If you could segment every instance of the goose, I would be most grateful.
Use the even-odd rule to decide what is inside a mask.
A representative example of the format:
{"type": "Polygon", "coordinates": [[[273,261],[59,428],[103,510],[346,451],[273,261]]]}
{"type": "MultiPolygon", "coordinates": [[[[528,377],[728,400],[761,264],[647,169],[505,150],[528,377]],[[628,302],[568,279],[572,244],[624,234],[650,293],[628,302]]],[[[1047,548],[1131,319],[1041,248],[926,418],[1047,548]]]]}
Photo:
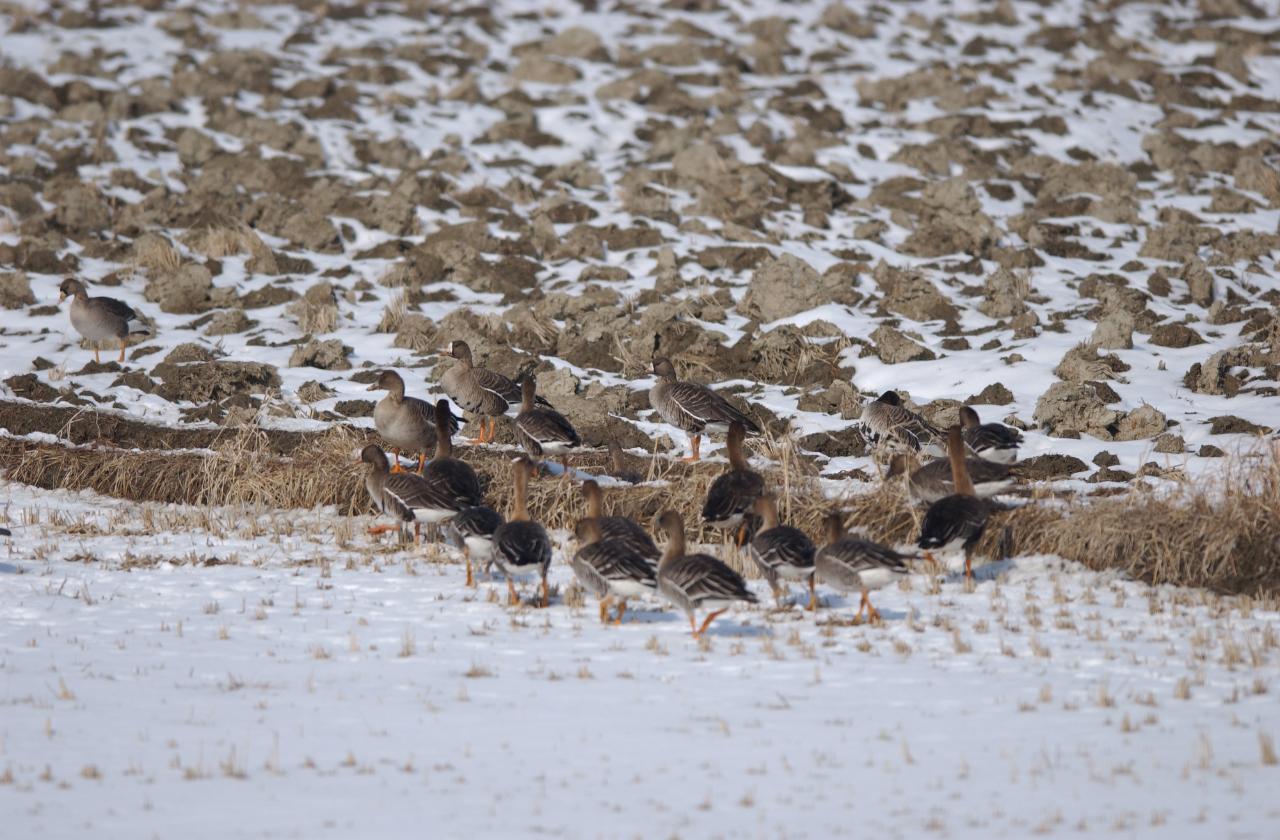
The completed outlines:
{"type": "Polygon", "coordinates": [[[552,546],[543,525],[530,520],[527,508],[527,484],[534,465],[523,456],[513,461],[514,500],[512,512],[508,520],[496,529],[493,535],[494,559],[507,577],[509,606],[520,603],[513,584],[513,576],[535,573],[541,578],[540,605],[545,608],[548,604],[547,572],[552,558],[552,546]]]}
{"type": "Polygon", "coordinates": [[[486,571],[494,563],[494,550],[493,537],[496,530],[504,521],[502,515],[486,505],[478,505],[462,509],[447,522],[446,535],[451,544],[463,551],[466,562],[466,586],[471,587],[475,586],[473,563],[483,564],[486,571]]]}
{"type": "Polygon", "coordinates": [[[748,518],[756,501],[764,491],[764,481],[761,475],[751,470],[743,451],[746,430],[742,424],[732,420],[729,425],[727,444],[730,469],[716,478],[709,489],[702,513],[703,522],[710,527],[722,529],[737,528],[736,544],[740,546],[745,542],[753,528],[753,523],[748,518]]]}
{"type": "Polygon", "coordinates": [[[692,434],[692,454],[681,460],[700,461],[700,442],[703,431],[725,432],[732,422],[738,422],[748,433],[759,434],[759,426],[719,394],[704,385],[678,380],[672,363],[666,357],[654,356],[653,369],[657,381],[649,390],[650,404],[666,422],[692,434]]]}
{"type": "Polygon", "coordinates": [[[422,476],[432,493],[433,506],[426,510],[423,519],[432,523],[438,523],[453,517],[461,510],[483,504],[483,496],[478,478],[470,465],[453,457],[450,427],[452,416],[447,399],[441,399],[434,405],[436,446],[432,460],[427,464],[422,476]]]}
{"type": "Polygon", "coordinates": [[[881,621],[880,614],[868,599],[870,592],[884,587],[908,575],[909,570],[905,562],[909,557],[873,541],[847,536],[843,524],[843,515],[839,512],[831,512],[825,519],[826,544],[818,551],[815,559],[816,575],[825,584],[844,594],[861,591],[861,602],[855,620],[860,620],[865,611],[871,621],[881,621]]]}
{"type": "Polygon", "coordinates": [[[762,520],[761,530],[750,543],[749,554],[765,576],[773,592],[776,603],[780,604],[783,592],[779,584],[779,578],[786,580],[807,580],[810,592],[807,610],[816,609],[816,593],[814,580],[815,546],[808,536],[797,528],[779,524],[776,497],[771,493],[765,493],[756,500],[755,510],[762,520]]]}
{"type": "Polygon", "coordinates": [[[605,537],[602,517],[587,517],[578,522],[576,533],[582,544],[571,560],[571,566],[577,578],[587,590],[599,599],[599,612],[601,624],[607,621],[609,608],[614,598],[619,601],[613,624],[620,624],[625,613],[628,598],[639,597],[653,592],[657,586],[655,565],[648,558],[637,552],[631,542],[605,537]]]}
{"type": "Polygon", "coordinates": [[[684,527],[683,519],[677,511],[666,511],[659,520],[659,526],[667,533],[668,543],[657,569],[657,590],[659,595],[686,613],[693,636],[698,639],[716,618],[736,602],[757,603],[757,597],[748,588],[742,577],[719,559],[703,553],[686,554],[684,527]],[[696,611],[702,608],[710,610],[700,626],[695,622],[696,611]]]}
{"type": "MultiPolygon", "coordinates": [[[[969,449],[981,459],[995,463],[1008,464],[1016,461],[1018,448],[1022,441],[1022,433],[1015,428],[999,423],[982,424],[976,411],[968,406],[963,406],[959,409],[964,440],[969,449]]],[[[977,475],[973,478],[977,484],[977,475]]]]}
{"type": "MultiPolygon", "coordinates": [[[[416,542],[421,540],[421,522],[426,520],[439,502],[432,487],[419,474],[408,472],[391,472],[385,453],[375,444],[369,444],[361,450],[360,461],[371,466],[366,475],[366,489],[375,507],[381,512],[393,517],[402,523],[413,522],[416,542]]],[[[375,534],[399,530],[401,525],[370,526],[368,533],[375,534]]]]}
{"type": "MultiPolygon", "coordinates": [[[[888,478],[903,475],[909,497],[917,503],[929,504],[955,492],[949,459],[935,460],[921,466],[908,453],[897,453],[891,457],[888,478]]],[[[965,465],[976,495],[982,498],[991,497],[1008,489],[1015,484],[1015,474],[1011,466],[977,458],[965,458],[965,465]]]]}
{"type": "Polygon", "coordinates": [[[137,313],[126,303],[110,297],[89,297],[86,288],[79,280],[69,278],[61,282],[59,304],[71,296],[70,320],[73,327],[79,334],[94,344],[95,361],[100,363],[99,343],[118,342],[120,353],[118,361],[123,364],[129,335],[152,334],[151,328],[141,321],[137,313]]]}
{"type": "Polygon", "coordinates": [[[940,457],[946,454],[941,444],[944,438],[942,432],[918,414],[903,406],[900,396],[894,391],[887,391],[865,406],[862,416],[863,422],[878,440],[895,449],[904,448],[909,451],[919,451],[940,457]]]}
{"type": "Polygon", "coordinates": [[[521,390],[519,384],[505,376],[474,364],[471,348],[466,341],[452,341],[449,347],[439,351],[440,355],[454,358],[459,362],[444,373],[440,380],[441,387],[465,412],[479,416],[480,436],[472,443],[488,443],[493,441],[496,433],[496,418],[518,412],[521,401],[521,390]]]}
{"type": "Polygon", "coordinates": [[[587,480],[581,488],[587,503],[587,518],[597,522],[601,533],[601,539],[625,544],[633,551],[643,557],[655,566],[662,553],[649,534],[640,524],[629,518],[621,516],[604,516],[603,511],[603,493],[598,483],[593,480],[587,480]]]}
{"type": "Polygon", "coordinates": [[[568,454],[582,445],[577,432],[565,417],[551,407],[536,404],[536,379],[530,374],[525,376],[521,384],[521,409],[514,422],[517,438],[523,448],[532,456],[561,455],[566,477],[569,473],[568,454]]]}
{"type": "Polygon", "coordinates": [[[622,447],[617,440],[610,438],[607,445],[610,462],[609,476],[629,484],[638,484],[644,482],[644,477],[639,473],[626,467],[624,460],[622,447]]]}
{"type": "Polygon", "coordinates": [[[965,578],[972,579],[971,557],[973,548],[981,537],[988,521],[989,509],[986,502],[978,498],[965,466],[963,438],[961,428],[957,426],[951,429],[948,436],[948,455],[955,484],[955,492],[932,503],[926,512],[917,545],[925,551],[925,558],[933,562],[932,551],[948,551],[963,549],[965,556],[965,578]]]}
{"type": "MultiPolygon", "coordinates": [[[[373,417],[376,430],[392,451],[392,472],[401,472],[399,457],[402,450],[418,454],[417,473],[423,472],[427,453],[435,449],[437,442],[435,410],[431,403],[417,398],[405,396],[405,383],[401,376],[393,370],[384,370],[367,390],[371,391],[384,390],[388,392],[374,407],[373,417]]],[[[458,426],[457,419],[449,412],[449,434],[456,433],[458,426]]]]}

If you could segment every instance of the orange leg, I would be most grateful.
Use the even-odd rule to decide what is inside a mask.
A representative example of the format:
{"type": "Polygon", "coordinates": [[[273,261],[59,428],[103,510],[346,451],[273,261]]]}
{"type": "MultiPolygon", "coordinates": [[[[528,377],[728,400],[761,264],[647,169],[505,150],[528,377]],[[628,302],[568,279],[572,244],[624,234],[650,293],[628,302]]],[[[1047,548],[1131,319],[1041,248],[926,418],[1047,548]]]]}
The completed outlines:
{"type": "Polygon", "coordinates": [[[400,449],[393,449],[390,469],[389,471],[393,473],[405,472],[400,464],[400,449]]]}
{"type": "Polygon", "coordinates": [[[816,574],[810,574],[809,587],[810,595],[807,607],[807,611],[816,611],[817,607],[816,588],[816,574]]]}
{"type": "Polygon", "coordinates": [[[414,541],[415,545],[421,545],[421,523],[415,520],[414,525],[414,541]]]}
{"type": "Polygon", "coordinates": [[[683,461],[696,462],[700,460],[700,446],[701,434],[695,434],[692,438],[692,453],[691,455],[681,459],[683,461]]]}
{"type": "Polygon", "coordinates": [[[125,362],[126,358],[125,357],[127,342],[127,340],[122,338],[120,341],[120,353],[118,361],[121,363],[125,362]]]}
{"type": "Polygon", "coordinates": [[[689,613],[689,619],[691,630],[692,635],[696,638],[698,637],[698,631],[694,615],[689,613]]]}
{"type": "Polygon", "coordinates": [[[541,607],[544,608],[548,607],[549,603],[548,585],[545,570],[544,570],[541,577],[541,607]]]}
{"type": "Polygon", "coordinates": [[[863,599],[868,610],[868,621],[879,624],[882,620],[879,611],[872,605],[866,592],[863,592],[863,599]]]}
{"type": "Polygon", "coordinates": [[[725,608],[709,613],[705,618],[700,628],[694,633],[695,637],[700,637],[708,628],[715,618],[725,612],[727,608],[725,608]]]}
{"type": "Polygon", "coordinates": [[[421,475],[424,470],[426,462],[426,452],[421,452],[423,453],[419,453],[417,469],[416,470],[417,474],[421,475]]]}
{"type": "Polygon", "coordinates": [[[620,599],[613,624],[617,625],[621,625],[626,609],[626,599],[620,599]]]}
{"type": "Polygon", "coordinates": [[[740,549],[746,542],[747,536],[749,531],[749,527],[745,516],[737,531],[735,539],[735,546],[740,549]]]}
{"type": "Polygon", "coordinates": [[[509,596],[508,601],[508,606],[514,606],[520,603],[519,598],[515,590],[512,580],[508,578],[507,583],[509,596]]]}
{"type": "Polygon", "coordinates": [[[400,526],[398,525],[384,525],[372,526],[368,529],[368,533],[372,535],[376,535],[389,532],[398,531],[400,526]]]}
{"type": "Polygon", "coordinates": [[[485,434],[485,421],[486,419],[484,415],[479,415],[479,436],[470,439],[469,443],[473,445],[477,445],[486,443],[485,434]]]}
{"type": "Polygon", "coordinates": [[[867,597],[867,593],[863,590],[860,605],[858,612],[855,616],[855,622],[860,622],[865,611],[869,603],[867,597]]]}
{"type": "Polygon", "coordinates": [[[469,552],[470,551],[464,550],[466,565],[466,578],[465,585],[468,587],[475,587],[475,582],[473,572],[473,568],[469,552]]]}
{"type": "Polygon", "coordinates": [[[971,554],[969,550],[966,550],[965,557],[965,576],[967,580],[971,580],[973,576],[971,565],[971,554]]]}
{"type": "Polygon", "coordinates": [[[602,624],[606,623],[608,619],[608,610],[612,596],[606,596],[600,600],[599,607],[599,619],[602,624]]]}
{"type": "Polygon", "coordinates": [[[923,554],[923,557],[930,566],[935,572],[939,571],[940,567],[932,552],[926,550],[923,554]]]}

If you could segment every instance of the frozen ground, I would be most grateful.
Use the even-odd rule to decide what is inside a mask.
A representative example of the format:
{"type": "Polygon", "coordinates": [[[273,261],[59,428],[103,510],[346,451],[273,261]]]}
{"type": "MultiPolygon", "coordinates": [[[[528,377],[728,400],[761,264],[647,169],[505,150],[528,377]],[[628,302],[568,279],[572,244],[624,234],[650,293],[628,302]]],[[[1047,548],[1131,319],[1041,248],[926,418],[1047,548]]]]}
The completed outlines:
{"type": "Polygon", "coordinates": [[[1276,610],[1194,591],[1149,587],[1030,556],[986,573],[971,593],[953,577],[938,584],[922,575],[878,596],[884,627],[851,626],[850,607],[830,595],[820,616],[761,609],[727,615],[701,644],[690,639],[682,616],[648,605],[623,627],[600,627],[593,604],[569,608],[562,601],[571,574],[558,554],[552,577],[560,592],[550,609],[506,608],[489,593],[502,585],[463,588],[461,566],[420,551],[371,545],[359,531],[367,522],[306,513],[140,507],[101,497],[41,492],[0,484],[13,537],[5,542],[0,588],[0,807],[12,836],[528,836],[619,837],[1028,836],[1034,834],[1268,838],[1280,830],[1276,765],[1263,751],[1280,733],[1280,649],[1276,610]]]}

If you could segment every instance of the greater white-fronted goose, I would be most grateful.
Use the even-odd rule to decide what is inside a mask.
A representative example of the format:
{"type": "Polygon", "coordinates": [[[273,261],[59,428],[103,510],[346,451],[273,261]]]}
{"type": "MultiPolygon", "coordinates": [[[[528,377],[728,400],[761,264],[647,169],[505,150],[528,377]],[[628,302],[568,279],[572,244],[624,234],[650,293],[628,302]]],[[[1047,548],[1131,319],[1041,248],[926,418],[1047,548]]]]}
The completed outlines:
{"type": "Polygon", "coordinates": [[[621,516],[605,516],[603,510],[603,491],[595,480],[587,480],[581,488],[587,503],[587,518],[597,521],[603,540],[621,542],[655,566],[661,553],[649,534],[640,524],[629,518],[621,516]]]}
{"type": "MultiPolygon", "coordinates": [[[[386,456],[382,449],[373,443],[362,448],[360,460],[371,466],[366,475],[366,488],[376,508],[403,523],[413,522],[416,542],[421,540],[421,522],[433,521],[431,517],[440,502],[434,489],[419,474],[403,471],[396,473],[390,471],[386,456]]],[[[369,533],[374,534],[400,530],[401,524],[369,527],[369,533]]]]}
{"type": "Polygon", "coordinates": [[[702,513],[703,522],[710,527],[722,529],[736,529],[736,544],[740,546],[744,543],[752,530],[747,520],[751,513],[756,501],[765,490],[764,481],[761,475],[751,470],[743,450],[745,428],[735,420],[729,424],[727,446],[730,469],[716,478],[709,489],[702,513]]]}
{"type": "Polygon", "coordinates": [[[455,516],[448,520],[446,534],[449,542],[463,551],[466,562],[466,586],[475,586],[473,563],[482,565],[486,572],[495,560],[493,538],[496,531],[504,522],[502,515],[486,505],[477,505],[460,510],[455,516]]]}
{"type": "Polygon", "coordinates": [[[694,638],[701,636],[715,619],[736,602],[756,603],[758,599],[739,574],[717,558],[702,553],[686,554],[684,527],[683,519],[677,511],[667,511],[660,517],[659,524],[666,534],[668,542],[657,570],[657,592],[665,599],[686,613],[694,638]],[[710,610],[700,626],[696,623],[696,612],[700,609],[710,610]]]}
{"type": "Polygon", "coordinates": [[[861,594],[860,606],[855,619],[860,619],[866,610],[871,621],[880,621],[880,615],[869,599],[869,592],[885,587],[910,573],[905,562],[909,557],[871,540],[848,537],[845,532],[842,513],[832,512],[825,519],[826,544],[817,552],[815,561],[817,577],[825,584],[846,595],[858,590],[861,594]]]}
{"type": "MultiPolygon", "coordinates": [[[[981,423],[978,415],[974,409],[963,405],[960,409],[960,419],[963,430],[964,441],[970,450],[981,459],[995,463],[1008,464],[1016,461],[1018,448],[1022,441],[1022,434],[1018,429],[999,423],[981,423]]],[[[975,474],[975,484],[979,483],[975,474]]]]}
{"type": "Polygon", "coordinates": [[[610,539],[602,534],[602,518],[587,517],[579,521],[576,533],[582,544],[571,560],[571,566],[577,578],[588,591],[599,599],[600,623],[606,623],[610,606],[615,598],[619,604],[613,624],[620,624],[624,616],[628,599],[653,592],[656,587],[656,567],[650,560],[636,551],[631,543],[617,539],[610,539]]]}
{"type": "Polygon", "coordinates": [[[989,513],[988,504],[976,496],[965,465],[964,444],[960,427],[951,428],[948,437],[948,454],[957,492],[942,498],[930,505],[923,520],[918,546],[925,550],[926,558],[933,562],[931,551],[965,550],[965,578],[972,578],[971,557],[973,548],[981,537],[988,521],[989,513]]]}
{"type": "Polygon", "coordinates": [[[919,415],[902,405],[901,397],[895,391],[887,391],[866,405],[863,411],[862,420],[878,441],[883,443],[892,450],[918,451],[941,457],[945,454],[944,443],[945,437],[942,432],[919,415]]]}
{"type": "Polygon", "coordinates": [[[814,583],[815,557],[815,546],[808,536],[797,528],[779,524],[776,499],[773,493],[767,493],[760,496],[755,503],[755,509],[761,518],[761,529],[750,543],[750,555],[765,576],[772,590],[776,602],[780,604],[783,594],[779,579],[790,581],[808,581],[809,599],[807,609],[812,610],[816,608],[816,592],[814,583]]]}
{"type": "MultiPolygon", "coordinates": [[[[399,461],[401,451],[418,454],[417,472],[422,473],[427,454],[435,449],[437,442],[435,408],[427,401],[405,395],[405,384],[401,376],[393,370],[384,370],[367,391],[385,390],[389,393],[375,405],[373,416],[376,430],[393,453],[391,472],[399,472],[402,468],[399,461]]],[[[449,434],[455,433],[459,427],[456,418],[449,412],[449,434]]]]}
{"type": "Polygon", "coordinates": [[[493,441],[496,431],[496,418],[518,412],[521,402],[521,388],[516,382],[503,375],[474,364],[472,352],[467,342],[459,340],[451,343],[449,347],[440,351],[441,355],[453,357],[460,362],[445,372],[440,381],[442,390],[466,412],[477,416],[480,426],[480,436],[473,443],[485,443],[493,441]]]}
{"type": "Polygon", "coordinates": [[[517,438],[522,446],[531,456],[540,458],[546,455],[561,456],[566,478],[569,474],[568,454],[581,446],[581,439],[571,423],[556,410],[536,403],[536,380],[531,372],[525,376],[521,383],[521,409],[514,422],[517,438]]]}
{"type": "Polygon", "coordinates": [[[483,494],[477,477],[470,465],[452,456],[452,448],[450,426],[452,419],[448,401],[440,398],[435,407],[436,446],[434,455],[423,473],[424,480],[432,489],[435,505],[425,515],[425,521],[437,523],[453,517],[461,510],[483,504],[483,494]]]}
{"type": "Polygon", "coordinates": [[[537,573],[540,577],[541,606],[546,607],[548,603],[547,573],[552,559],[552,547],[546,531],[541,524],[530,520],[527,508],[527,483],[534,466],[526,457],[520,457],[513,464],[514,497],[512,512],[507,521],[497,528],[493,537],[495,561],[507,576],[510,605],[519,603],[513,581],[513,576],[537,573]]]}
{"type": "Polygon", "coordinates": [[[678,380],[672,363],[666,357],[654,356],[653,365],[656,381],[649,391],[650,404],[666,422],[692,434],[692,454],[682,460],[699,461],[701,434],[706,431],[723,433],[727,431],[731,423],[736,422],[752,434],[760,432],[757,424],[713,390],[701,384],[678,380]]]}
{"type": "MultiPolygon", "coordinates": [[[[889,479],[903,474],[909,497],[918,503],[929,504],[956,492],[949,459],[935,460],[921,466],[908,453],[897,453],[891,458],[888,474],[889,479]]],[[[976,458],[965,458],[965,465],[976,495],[982,498],[991,497],[1012,487],[1016,481],[1012,466],[976,458]]]]}
{"type": "Polygon", "coordinates": [[[104,296],[89,297],[85,286],[73,277],[61,282],[59,303],[71,296],[70,319],[73,329],[94,344],[95,361],[100,362],[99,343],[118,343],[120,352],[118,361],[124,363],[128,337],[134,334],[150,334],[151,330],[130,306],[119,300],[104,296]]]}

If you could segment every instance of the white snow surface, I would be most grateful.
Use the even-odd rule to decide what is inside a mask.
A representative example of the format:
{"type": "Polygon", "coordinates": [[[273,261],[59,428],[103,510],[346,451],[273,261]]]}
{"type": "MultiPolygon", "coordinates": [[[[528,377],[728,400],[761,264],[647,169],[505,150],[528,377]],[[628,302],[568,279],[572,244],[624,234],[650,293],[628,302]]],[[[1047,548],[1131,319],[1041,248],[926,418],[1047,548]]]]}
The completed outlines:
{"type": "Polygon", "coordinates": [[[12,535],[0,549],[0,806],[9,836],[390,837],[620,837],[1029,836],[1033,834],[1267,838],[1280,826],[1275,767],[1262,764],[1262,739],[1280,735],[1280,653],[1275,609],[1195,591],[1147,586],[1045,557],[1025,557],[984,571],[971,593],[957,577],[912,576],[905,585],[873,594],[884,625],[852,625],[850,604],[828,591],[820,614],[771,609],[763,581],[753,583],[763,606],[727,613],[698,644],[680,613],[638,602],[625,625],[600,626],[594,603],[568,608],[564,534],[559,534],[550,608],[507,607],[501,580],[466,589],[458,560],[434,548],[373,544],[359,521],[320,511],[257,511],[132,504],[99,496],[0,484],[12,535]]]}

